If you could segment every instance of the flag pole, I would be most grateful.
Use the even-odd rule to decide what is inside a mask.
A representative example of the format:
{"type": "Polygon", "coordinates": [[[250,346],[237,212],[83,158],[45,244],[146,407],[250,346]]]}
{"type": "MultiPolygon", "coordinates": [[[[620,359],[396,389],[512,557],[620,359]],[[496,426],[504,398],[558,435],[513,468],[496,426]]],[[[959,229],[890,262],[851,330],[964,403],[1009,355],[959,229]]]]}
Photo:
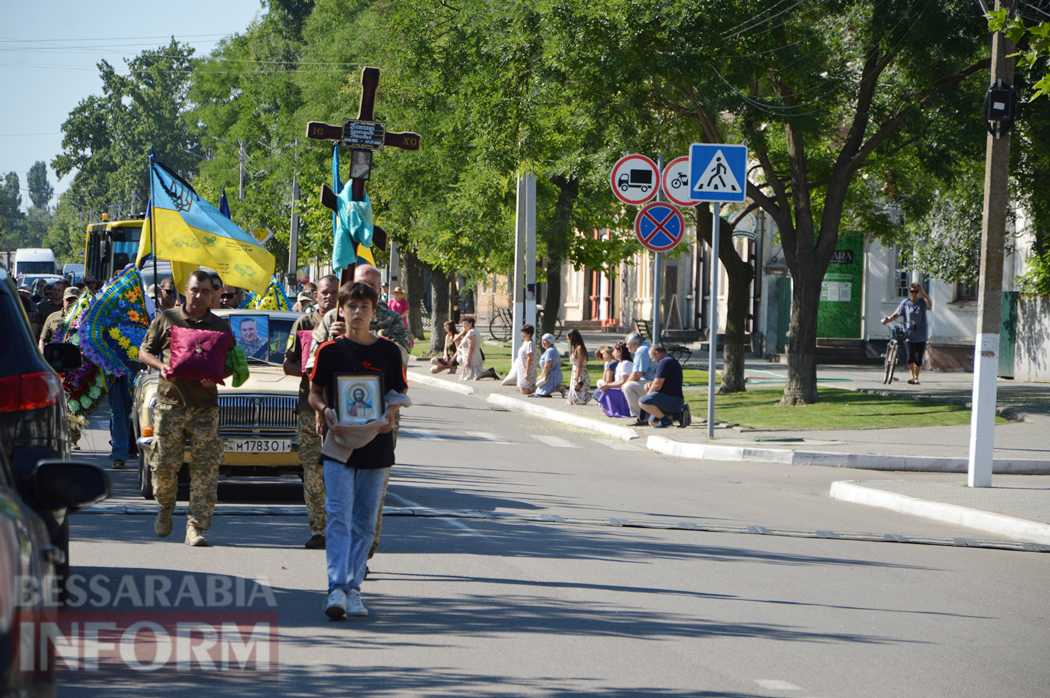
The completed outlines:
{"type": "MultiPolygon", "coordinates": [[[[153,164],[155,157],[152,147],[150,153],[150,166],[149,171],[150,193],[149,207],[151,252],[153,259],[154,281],[155,292],[154,296],[155,310],[159,311],[160,301],[158,297],[159,286],[157,257],[156,236],[154,211],[152,203],[153,195],[153,164]]],[[[178,289],[175,289],[176,297],[176,302],[178,299],[178,289]]]]}

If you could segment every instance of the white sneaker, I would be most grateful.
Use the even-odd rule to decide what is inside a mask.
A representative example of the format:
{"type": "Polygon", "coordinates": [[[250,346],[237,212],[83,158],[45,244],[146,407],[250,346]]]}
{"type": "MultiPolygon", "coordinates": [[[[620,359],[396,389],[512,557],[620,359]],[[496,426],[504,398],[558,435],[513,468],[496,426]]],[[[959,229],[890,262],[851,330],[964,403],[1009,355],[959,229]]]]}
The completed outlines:
{"type": "Polygon", "coordinates": [[[356,590],[351,590],[346,594],[345,613],[352,616],[367,616],[368,612],[360,596],[360,592],[356,590]]]}
{"type": "Polygon", "coordinates": [[[341,589],[335,589],[329,593],[323,608],[325,614],[332,620],[339,620],[346,616],[347,612],[347,593],[341,589]]]}

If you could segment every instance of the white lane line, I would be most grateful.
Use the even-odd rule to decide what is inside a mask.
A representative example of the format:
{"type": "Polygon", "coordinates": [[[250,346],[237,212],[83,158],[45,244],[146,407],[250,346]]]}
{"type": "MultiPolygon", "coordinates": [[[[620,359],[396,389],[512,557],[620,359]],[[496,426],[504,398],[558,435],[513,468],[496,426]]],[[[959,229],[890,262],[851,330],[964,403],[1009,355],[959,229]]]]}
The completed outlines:
{"type": "Polygon", "coordinates": [[[509,444],[513,443],[494,434],[486,432],[481,432],[469,431],[465,434],[487,442],[498,444],[509,444]]]}
{"type": "MultiPolygon", "coordinates": [[[[481,537],[488,537],[476,530],[462,520],[451,518],[444,518],[439,520],[448,525],[481,537]]],[[[392,497],[401,501],[406,507],[415,508],[424,508],[423,506],[391,491],[388,490],[387,495],[388,498],[392,497]]]]}
{"type": "Polygon", "coordinates": [[[803,690],[801,687],[785,681],[779,680],[755,680],[755,683],[768,690],[793,691],[799,691],[803,690]]]}
{"type": "Polygon", "coordinates": [[[559,437],[546,435],[531,435],[531,437],[549,446],[557,448],[580,448],[580,446],[565,439],[559,437]]]}
{"type": "Polygon", "coordinates": [[[443,436],[428,430],[422,429],[412,429],[410,430],[402,430],[399,436],[406,436],[410,438],[416,438],[428,440],[443,441],[448,440],[443,436]]]}
{"type": "Polygon", "coordinates": [[[642,451],[643,449],[621,440],[615,439],[599,438],[591,437],[590,440],[608,447],[615,450],[630,451],[642,451]]]}

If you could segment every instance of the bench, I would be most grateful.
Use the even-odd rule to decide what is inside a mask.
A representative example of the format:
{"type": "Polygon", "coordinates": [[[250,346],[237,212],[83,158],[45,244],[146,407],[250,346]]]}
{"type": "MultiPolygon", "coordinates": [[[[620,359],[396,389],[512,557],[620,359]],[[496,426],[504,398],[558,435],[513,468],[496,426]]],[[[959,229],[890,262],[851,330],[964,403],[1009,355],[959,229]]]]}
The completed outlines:
{"type": "MultiPolygon", "coordinates": [[[[663,345],[667,352],[682,364],[686,363],[691,357],[692,352],[687,346],[679,344],[671,344],[664,342],[663,345]]],[[[651,321],[636,318],[633,320],[636,331],[648,342],[652,342],[652,325],[651,321]]]]}

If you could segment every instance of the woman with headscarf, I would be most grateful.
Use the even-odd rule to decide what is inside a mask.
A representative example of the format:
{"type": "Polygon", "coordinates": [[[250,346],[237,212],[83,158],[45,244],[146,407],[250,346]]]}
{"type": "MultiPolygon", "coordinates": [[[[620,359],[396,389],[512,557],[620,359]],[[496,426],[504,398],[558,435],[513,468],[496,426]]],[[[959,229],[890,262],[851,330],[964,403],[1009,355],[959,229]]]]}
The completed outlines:
{"type": "Polygon", "coordinates": [[[565,390],[562,384],[561,358],[554,344],[554,336],[549,333],[542,335],[541,344],[544,351],[540,359],[540,375],[537,380],[538,386],[536,390],[530,397],[550,397],[553,392],[560,392],[565,398],[565,390]]]}

